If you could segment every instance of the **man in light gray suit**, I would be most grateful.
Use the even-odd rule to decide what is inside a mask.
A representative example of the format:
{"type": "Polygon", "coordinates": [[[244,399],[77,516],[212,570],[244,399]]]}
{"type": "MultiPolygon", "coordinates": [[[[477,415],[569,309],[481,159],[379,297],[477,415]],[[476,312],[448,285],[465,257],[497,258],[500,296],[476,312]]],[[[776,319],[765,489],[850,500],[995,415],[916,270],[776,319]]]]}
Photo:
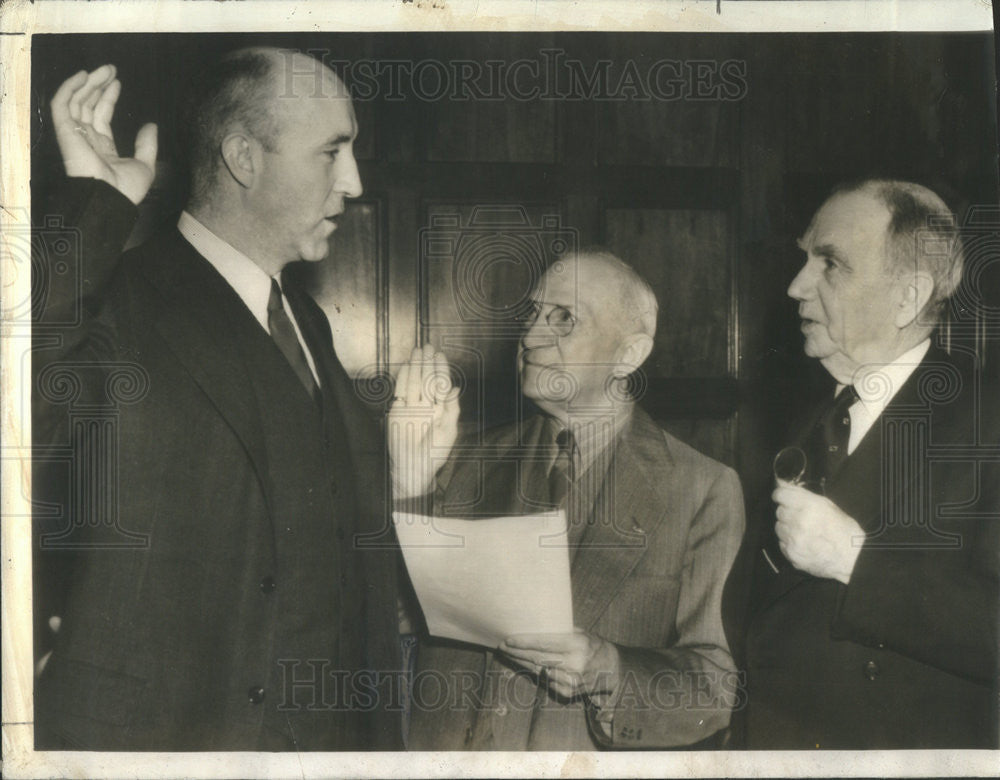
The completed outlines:
{"type": "Polygon", "coordinates": [[[407,474],[408,485],[396,485],[396,496],[434,494],[435,514],[469,517],[527,514],[562,505],[567,509],[575,633],[510,636],[497,649],[429,637],[420,639],[408,748],[419,750],[584,750],[597,748],[654,748],[718,744],[737,698],[736,671],[725,638],[720,611],[722,589],[745,528],[742,494],[736,473],[663,432],[635,403],[628,391],[628,378],[651,353],[658,304],[650,287],[628,265],[604,250],[589,249],[561,258],[544,274],[535,292],[518,355],[521,390],[543,413],[487,432],[478,444],[456,438],[457,403],[446,379],[443,355],[418,349],[398,377],[389,430],[416,409],[434,410],[434,445],[452,453],[437,475],[428,458],[420,468],[401,449],[399,436],[389,445],[397,481],[407,474]]]}

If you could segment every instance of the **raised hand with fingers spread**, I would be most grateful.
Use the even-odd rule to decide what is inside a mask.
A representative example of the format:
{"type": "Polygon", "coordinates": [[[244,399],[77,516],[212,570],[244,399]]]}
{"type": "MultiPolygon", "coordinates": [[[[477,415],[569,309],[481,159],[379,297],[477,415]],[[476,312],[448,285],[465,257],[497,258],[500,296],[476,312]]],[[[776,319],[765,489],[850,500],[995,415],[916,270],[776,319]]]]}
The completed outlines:
{"type": "Polygon", "coordinates": [[[135,144],[135,156],[131,158],[121,157],[117,151],[110,125],[121,89],[121,82],[117,79],[115,66],[106,64],[89,73],[81,70],[62,84],[50,103],[55,134],[68,177],[99,178],[114,187],[135,204],[139,204],[148,192],[154,178],[157,149],[157,125],[146,123],[138,132],[135,144]]]}
{"type": "MultiPolygon", "coordinates": [[[[348,201],[364,190],[352,149],[360,128],[347,88],[332,69],[307,54],[256,44],[205,58],[178,94],[178,153],[188,158],[191,195],[172,226],[164,209],[147,206],[158,229],[126,251],[154,176],[157,144],[154,124],[138,132],[134,157],[119,154],[111,128],[121,86],[111,64],[67,78],[51,101],[54,127],[68,180],[55,176],[41,216],[59,216],[58,230],[39,220],[36,322],[59,334],[33,350],[33,432],[40,448],[68,447],[75,463],[107,450],[107,426],[73,426],[75,408],[55,385],[114,406],[115,463],[103,459],[84,475],[38,464],[32,498],[54,506],[83,479],[116,486],[114,494],[53,519],[52,533],[71,534],[80,556],[68,573],[62,555],[37,556],[39,580],[56,592],[51,605],[42,598],[38,616],[60,615],[61,627],[34,688],[34,739],[38,749],[195,751],[402,750],[399,712],[383,696],[368,707],[286,706],[281,680],[286,659],[318,659],[349,676],[400,670],[398,550],[372,543],[384,529],[387,486],[385,436],[369,417],[334,349],[329,320],[298,276],[282,273],[290,263],[322,261],[348,201]],[[307,389],[288,354],[310,375],[307,389]]],[[[53,632],[43,623],[36,628],[42,640],[53,632]]]]}

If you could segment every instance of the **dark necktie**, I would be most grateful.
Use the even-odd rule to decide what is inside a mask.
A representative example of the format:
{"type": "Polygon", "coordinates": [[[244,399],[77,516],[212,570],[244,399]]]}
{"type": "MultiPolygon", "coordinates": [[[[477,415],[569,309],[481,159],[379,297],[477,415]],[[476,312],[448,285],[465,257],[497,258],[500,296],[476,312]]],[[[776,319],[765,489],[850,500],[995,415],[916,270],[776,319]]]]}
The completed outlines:
{"type": "Polygon", "coordinates": [[[314,377],[310,369],[303,349],[290,319],[283,306],[281,289],[277,281],[272,278],[270,294],[267,307],[270,335],[309,394],[314,400],[318,398],[318,388],[314,377]]]}
{"type": "Polygon", "coordinates": [[[807,451],[810,462],[811,479],[823,483],[833,478],[847,457],[847,451],[851,427],[849,409],[859,398],[853,386],[849,386],[843,388],[817,422],[816,426],[810,436],[807,451]]]}
{"type": "Polygon", "coordinates": [[[567,429],[562,429],[555,438],[555,443],[558,449],[556,456],[549,469],[548,477],[549,497],[552,505],[558,507],[564,504],[569,488],[574,478],[573,451],[575,447],[575,441],[572,433],[567,429]]]}

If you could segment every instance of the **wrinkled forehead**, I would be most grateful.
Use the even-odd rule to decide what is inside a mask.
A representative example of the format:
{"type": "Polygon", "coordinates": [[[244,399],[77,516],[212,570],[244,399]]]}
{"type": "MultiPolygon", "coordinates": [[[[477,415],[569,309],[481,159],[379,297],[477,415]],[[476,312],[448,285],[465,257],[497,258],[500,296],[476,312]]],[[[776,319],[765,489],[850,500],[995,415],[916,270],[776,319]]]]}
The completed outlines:
{"type": "Polygon", "coordinates": [[[884,246],[890,219],[888,208],[875,195],[862,190],[834,194],[817,211],[803,235],[799,240],[799,246],[807,252],[816,247],[837,246],[863,243],[871,248],[884,246]]]}

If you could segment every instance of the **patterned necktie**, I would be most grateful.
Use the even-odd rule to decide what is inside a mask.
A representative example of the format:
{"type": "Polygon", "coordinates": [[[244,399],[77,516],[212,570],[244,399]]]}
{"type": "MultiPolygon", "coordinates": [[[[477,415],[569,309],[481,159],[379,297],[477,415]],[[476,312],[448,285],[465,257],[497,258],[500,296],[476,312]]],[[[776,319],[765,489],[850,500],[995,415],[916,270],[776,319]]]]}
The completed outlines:
{"type": "Polygon", "coordinates": [[[809,445],[810,461],[815,461],[815,465],[811,470],[811,478],[823,484],[834,477],[846,459],[851,427],[849,409],[859,398],[856,391],[852,385],[848,385],[836,396],[827,411],[820,418],[810,437],[809,445]]]}
{"type": "Polygon", "coordinates": [[[283,306],[281,289],[277,281],[272,277],[270,294],[267,307],[270,335],[311,397],[316,401],[319,396],[317,384],[308,364],[304,351],[295,331],[294,327],[283,306]]]}

